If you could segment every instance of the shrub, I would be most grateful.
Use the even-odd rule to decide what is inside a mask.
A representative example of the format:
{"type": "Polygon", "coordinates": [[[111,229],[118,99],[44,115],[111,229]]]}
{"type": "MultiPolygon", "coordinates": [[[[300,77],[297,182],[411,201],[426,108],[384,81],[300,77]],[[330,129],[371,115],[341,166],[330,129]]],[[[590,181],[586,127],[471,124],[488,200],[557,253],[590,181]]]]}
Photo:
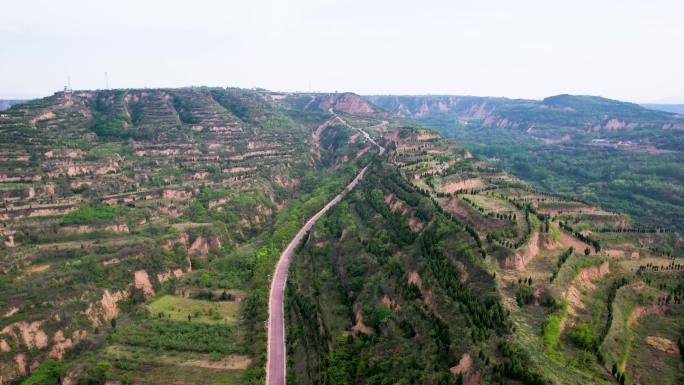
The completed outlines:
{"type": "Polygon", "coordinates": [[[76,225],[93,224],[110,223],[116,216],[120,216],[126,214],[128,209],[124,207],[98,204],[96,205],[87,205],[70,212],[64,216],[61,222],[62,225],[76,225]]]}
{"type": "Polygon", "coordinates": [[[522,307],[522,306],[530,304],[534,301],[534,290],[528,285],[522,284],[518,286],[518,291],[516,295],[516,299],[518,306],[522,307]]]}
{"type": "Polygon", "coordinates": [[[48,359],[39,366],[28,379],[24,380],[20,385],[60,385],[60,377],[65,373],[65,365],[62,363],[49,359],[48,359]]]}
{"type": "Polygon", "coordinates": [[[568,306],[566,302],[562,302],[554,312],[545,319],[542,325],[542,331],[544,347],[547,349],[552,350],[559,342],[561,332],[560,325],[566,316],[568,306]]]}
{"type": "Polygon", "coordinates": [[[570,337],[573,342],[579,347],[583,349],[592,351],[597,349],[599,342],[599,338],[597,334],[587,325],[583,323],[578,323],[570,332],[570,337]]]}

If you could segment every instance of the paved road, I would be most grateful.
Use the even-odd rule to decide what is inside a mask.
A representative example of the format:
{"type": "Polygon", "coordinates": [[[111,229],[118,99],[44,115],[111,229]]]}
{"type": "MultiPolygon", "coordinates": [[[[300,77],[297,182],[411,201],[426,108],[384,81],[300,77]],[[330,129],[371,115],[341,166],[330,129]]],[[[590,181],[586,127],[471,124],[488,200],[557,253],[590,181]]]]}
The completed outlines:
{"type": "MultiPolygon", "coordinates": [[[[316,221],[338,202],[362,180],[369,166],[365,166],[357,175],[352,182],[347,185],[345,189],[329,202],[318,212],[307,221],[305,225],[301,228],[282,253],[275,269],[271,284],[269,299],[269,312],[266,381],[266,385],[286,385],[286,357],[284,311],[284,290],[287,279],[289,265],[295,249],[305,235],[315,225],[316,221]]],[[[362,129],[353,128],[362,132],[366,138],[380,149],[380,154],[384,153],[385,149],[370,138],[362,129]]],[[[330,112],[346,125],[350,126],[331,110],[330,112]]]]}

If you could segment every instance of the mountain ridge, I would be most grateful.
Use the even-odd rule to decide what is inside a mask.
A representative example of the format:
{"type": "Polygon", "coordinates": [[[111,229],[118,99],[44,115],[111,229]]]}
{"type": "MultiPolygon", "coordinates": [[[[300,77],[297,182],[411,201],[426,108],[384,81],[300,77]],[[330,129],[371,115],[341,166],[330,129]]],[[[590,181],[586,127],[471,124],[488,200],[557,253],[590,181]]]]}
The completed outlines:
{"type": "Polygon", "coordinates": [[[669,344],[678,340],[682,295],[679,288],[684,244],[681,234],[657,225],[643,225],[624,214],[539,190],[425,126],[395,117],[355,93],[288,93],[205,86],[201,88],[73,91],[15,106],[0,116],[0,236],[0,383],[48,377],[54,382],[167,384],[173,382],[213,385],[258,384],[264,381],[268,287],[279,256],[306,223],[364,169],[366,177],[320,219],[294,248],[284,295],[288,379],[292,383],[502,383],[514,384],[619,383],[619,378],[676,380],[680,358],[666,351],[659,367],[648,365],[652,353],[646,340],[669,344]]]}

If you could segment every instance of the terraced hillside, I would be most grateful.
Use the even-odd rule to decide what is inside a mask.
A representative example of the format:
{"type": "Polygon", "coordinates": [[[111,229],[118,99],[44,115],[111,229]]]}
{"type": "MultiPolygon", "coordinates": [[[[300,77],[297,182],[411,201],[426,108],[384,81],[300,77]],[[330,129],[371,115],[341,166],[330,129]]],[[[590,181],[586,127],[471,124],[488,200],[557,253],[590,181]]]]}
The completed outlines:
{"type": "Polygon", "coordinates": [[[674,347],[682,331],[682,256],[684,241],[679,233],[637,224],[621,213],[605,211],[559,195],[546,194],[478,159],[427,129],[392,120],[382,113],[347,117],[355,125],[365,127],[390,149],[385,162],[376,164],[359,190],[315,229],[302,249],[290,282],[292,340],[291,377],[298,383],[527,383],[587,384],[591,383],[681,383],[682,358],[674,347]],[[652,265],[665,281],[658,283],[646,275],[652,265]],[[649,365],[646,353],[664,357],[661,365],[649,365]],[[656,314],[664,320],[651,328],[647,320],[648,314],[656,314]],[[627,287],[635,291],[630,300],[621,300],[627,287]],[[616,314],[619,308],[629,321],[625,325],[616,314]]]}
{"type": "MultiPolygon", "coordinates": [[[[122,90],[61,93],[7,110],[0,118],[0,192],[2,196],[2,221],[0,369],[2,383],[33,373],[45,359],[75,359],[68,378],[97,380],[101,373],[92,372],[99,362],[110,362],[114,378],[129,376],[144,382],[168,383],[168,366],[179,367],[176,376],[192,379],[200,370],[216,374],[206,382],[223,381],[241,384],[265,347],[260,343],[263,332],[254,319],[265,317],[263,288],[279,247],[302,220],[350,177],[369,148],[362,140],[347,144],[327,132],[317,136],[321,149],[313,153],[309,118],[277,103],[278,96],[235,89],[176,89],[172,90],[122,90]],[[81,359],[80,352],[98,350],[98,356],[81,359]]],[[[350,130],[335,126],[338,137],[350,130]]]]}
{"type": "Polygon", "coordinates": [[[546,193],[476,157],[432,130],[395,117],[354,94],[297,94],[218,88],[88,91],[65,93],[11,108],[0,117],[3,247],[0,253],[0,383],[57,384],[102,383],[107,380],[128,384],[258,384],[264,382],[267,307],[270,279],[278,256],[308,218],[346,186],[362,167],[368,167],[363,181],[323,217],[297,247],[290,268],[285,305],[289,384],[508,384],[683,383],[681,352],[684,240],[679,232],[638,224],[624,214],[600,209],[563,195],[546,193]],[[387,149],[379,154],[373,142],[387,149]]]}
{"type": "Polygon", "coordinates": [[[684,115],[648,109],[638,105],[592,96],[559,95],[540,100],[514,100],[510,99],[451,96],[377,96],[368,98],[394,115],[412,119],[439,130],[442,134],[469,149],[476,155],[487,157],[494,164],[548,192],[569,195],[598,206],[627,213],[644,223],[684,230],[683,174],[681,170],[684,165],[684,115]]]}

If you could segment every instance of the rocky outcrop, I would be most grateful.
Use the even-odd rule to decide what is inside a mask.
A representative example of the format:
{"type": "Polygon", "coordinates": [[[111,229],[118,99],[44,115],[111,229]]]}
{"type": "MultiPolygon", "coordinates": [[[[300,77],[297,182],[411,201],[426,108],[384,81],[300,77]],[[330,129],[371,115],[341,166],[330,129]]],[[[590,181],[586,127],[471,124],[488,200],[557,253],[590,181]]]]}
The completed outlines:
{"type": "Polygon", "coordinates": [[[211,236],[206,238],[202,236],[198,236],[191,245],[188,250],[188,255],[207,255],[211,249],[216,248],[221,248],[222,244],[218,238],[214,236],[211,236]]]}
{"type": "Polygon", "coordinates": [[[505,263],[505,268],[520,270],[524,270],[526,266],[532,259],[538,255],[539,251],[539,247],[540,239],[539,232],[534,231],[531,236],[522,253],[518,251],[513,255],[506,258],[505,263]]]}
{"type": "Polygon", "coordinates": [[[54,335],[52,339],[53,345],[48,355],[51,358],[58,360],[62,360],[66,351],[73,346],[77,344],[87,336],[87,332],[84,330],[79,330],[73,333],[72,337],[66,339],[62,330],[58,330],[54,335]]]}
{"type": "Polygon", "coordinates": [[[96,327],[118,316],[118,310],[117,303],[126,298],[128,294],[126,291],[116,291],[111,294],[109,290],[105,289],[100,300],[97,303],[89,305],[85,312],[86,316],[90,319],[94,326],[96,327]]]}
{"type": "Polygon", "coordinates": [[[605,276],[610,273],[609,263],[607,262],[602,263],[602,264],[589,267],[582,269],[576,278],[576,282],[581,286],[588,289],[594,289],[595,285],[594,283],[605,276]]]}
{"type": "Polygon", "coordinates": [[[134,286],[139,289],[141,289],[146,297],[152,297],[155,293],[154,289],[150,281],[148,273],[144,270],[139,270],[134,273],[134,286]]]}
{"type": "MultiPolygon", "coordinates": [[[[338,96],[334,103],[334,108],[335,110],[351,114],[361,114],[359,115],[375,113],[375,111],[371,104],[367,101],[358,95],[351,93],[345,93],[339,96],[338,96]]],[[[325,107],[324,110],[328,110],[325,107]]]]}
{"type": "Polygon", "coordinates": [[[157,273],[157,278],[160,283],[166,282],[168,280],[172,278],[178,278],[182,277],[183,273],[184,272],[180,269],[174,269],[176,270],[171,270],[161,273],[157,273]]]}
{"type": "Polygon", "coordinates": [[[0,335],[6,335],[14,339],[18,342],[23,343],[26,347],[30,349],[34,348],[41,349],[45,348],[48,344],[48,335],[42,330],[40,328],[42,321],[34,321],[32,322],[22,321],[13,323],[7,326],[0,331],[0,335]]]}

